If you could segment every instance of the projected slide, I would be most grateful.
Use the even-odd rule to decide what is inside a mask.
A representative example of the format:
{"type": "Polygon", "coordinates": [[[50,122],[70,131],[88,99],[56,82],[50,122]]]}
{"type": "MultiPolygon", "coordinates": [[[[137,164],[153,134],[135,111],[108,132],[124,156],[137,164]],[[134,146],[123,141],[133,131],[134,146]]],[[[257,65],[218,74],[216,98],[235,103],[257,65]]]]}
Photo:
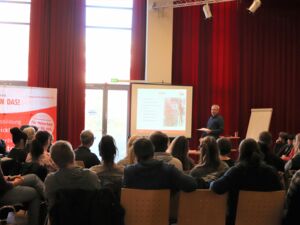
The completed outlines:
{"type": "Polygon", "coordinates": [[[192,87],[182,86],[160,85],[147,85],[135,84],[132,85],[131,118],[131,134],[148,135],[152,132],[158,130],[164,131],[170,136],[185,135],[190,137],[191,129],[191,116],[192,94],[192,87]]]}

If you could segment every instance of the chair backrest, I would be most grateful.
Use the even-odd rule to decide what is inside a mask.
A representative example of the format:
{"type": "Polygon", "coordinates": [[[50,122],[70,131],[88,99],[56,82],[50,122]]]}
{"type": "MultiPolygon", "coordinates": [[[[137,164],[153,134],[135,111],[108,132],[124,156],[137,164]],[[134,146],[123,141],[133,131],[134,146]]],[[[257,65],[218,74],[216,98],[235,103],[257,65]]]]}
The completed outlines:
{"type": "Polygon", "coordinates": [[[284,203],[285,197],[285,191],[263,192],[244,191],[240,191],[237,209],[235,225],[280,225],[282,220],[284,203]]]}
{"type": "Polygon", "coordinates": [[[55,204],[51,208],[49,212],[49,217],[51,225],[64,225],[68,224],[77,225],[97,225],[101,224],[106,225],[124,225],[124,211],[110,189],[103,189],[91,191],[86,190],[74,189],[65,189],[63,190],[59,190],[55,195],[55,204]]]}
{"type": "Polygon", "coordinates": [[[121,195],[121,204],[125,210],[125,225],[168,225],[169,219],[169,212],[170,190],[146,190],[134,189],[122,188],[121,195]]]}
{"type": "Polygon", "coordinates": [[[209,190],[199,189],[193,192],[187,193],[181,192],[179,198],[178,225],[225,225],[226,210],[227,200],[227,194],[222,195],[218,195],[209,190]]]}

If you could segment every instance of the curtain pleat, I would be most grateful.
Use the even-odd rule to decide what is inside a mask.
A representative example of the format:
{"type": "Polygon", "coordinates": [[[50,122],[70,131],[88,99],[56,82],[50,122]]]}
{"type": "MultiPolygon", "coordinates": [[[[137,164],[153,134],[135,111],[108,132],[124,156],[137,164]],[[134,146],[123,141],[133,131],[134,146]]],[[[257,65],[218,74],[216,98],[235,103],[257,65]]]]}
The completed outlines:
{"type": "Polygon", "coordinates": [[[130,79],[133,80],[144,80],[145,78],[145,59],[146,31],[146,15],[147,1],[145,0],[133,0],[133,4],[132,25],[131,48],[131,56],[130,79]]]}
{"type": "Polygon", "coordinates": [[[29,58],[29,73],[28,82],[29,86],[57,88],[58,92],[57,121],[57,133],[58,139],[62,139],[70,141],[76,147],[79,143],[79,135],[84,126],[85,96],[85,0],[31,0],[31,7],[30,30],[29,58]]]}

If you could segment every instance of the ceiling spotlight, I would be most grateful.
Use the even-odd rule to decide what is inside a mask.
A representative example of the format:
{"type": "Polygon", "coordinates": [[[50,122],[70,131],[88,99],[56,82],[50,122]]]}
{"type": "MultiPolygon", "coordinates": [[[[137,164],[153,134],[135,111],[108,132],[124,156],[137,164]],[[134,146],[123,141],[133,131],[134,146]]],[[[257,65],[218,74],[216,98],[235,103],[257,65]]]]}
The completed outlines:
{"type": "Polygon", "coordinates": [[[212,18],[212,14],[210,8],[208,4],[204,4],[206,5],[203,5],[203,11],[205,15],[206,20],[207,19],[212,18]]]}
{"type": "Polygon", "coordinates": [[[261,0],[254,0],[250,7],[248,9],[251,13],[255,13],[257,9],[261,6],[261,0]]]}

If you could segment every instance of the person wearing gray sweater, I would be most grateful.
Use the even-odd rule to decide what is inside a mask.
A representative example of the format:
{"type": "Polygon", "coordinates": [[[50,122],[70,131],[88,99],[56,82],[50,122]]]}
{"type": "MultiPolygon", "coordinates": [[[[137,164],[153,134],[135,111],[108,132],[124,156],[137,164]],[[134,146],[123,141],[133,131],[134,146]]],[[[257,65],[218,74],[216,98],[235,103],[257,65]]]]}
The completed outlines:
{"type": "Polygon", "coordinates": [[[58,171],[55,172],[48,175],[45,180],[45,192],[48,202],[49,210],[55,203],[55,197],[56,193],[60,190],[72,189],[91,190],[95,190],[100,189],[100,182],[97,175],[87,169],[83,169],[75,166],[74,163],[75,156],[70,143],[66,141],[57,141],[51,148],[51,157],[54,162],[58,167],[58,171]]]}

